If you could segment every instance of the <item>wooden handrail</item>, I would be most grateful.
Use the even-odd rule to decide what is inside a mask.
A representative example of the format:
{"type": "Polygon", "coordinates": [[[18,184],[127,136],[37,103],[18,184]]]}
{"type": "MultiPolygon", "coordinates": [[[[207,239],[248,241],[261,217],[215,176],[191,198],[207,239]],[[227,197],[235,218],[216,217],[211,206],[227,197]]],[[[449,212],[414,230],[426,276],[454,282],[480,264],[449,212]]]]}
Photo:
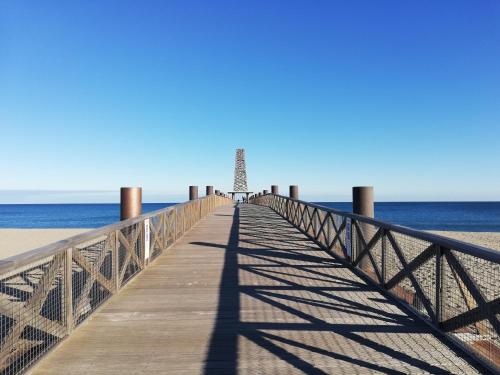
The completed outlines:
{"type": "MultiPolygon", "coordinates": [[[[320,205],[280,195],[275,195],[277,197],[311,207],[321,209],[321,210],[345,217],[357,220],[357,221],[376,226],[388,230],[413,237],[422,240],[434,243],[443,247],[462,252],[466,254],[497,263],[500,263],[500,252],[492,249],[458,240],[424,231],[382,221],[368,217],[351,213],[320,205]]],[[[266,194],[270,196],[274,194],[266,194]]]]}

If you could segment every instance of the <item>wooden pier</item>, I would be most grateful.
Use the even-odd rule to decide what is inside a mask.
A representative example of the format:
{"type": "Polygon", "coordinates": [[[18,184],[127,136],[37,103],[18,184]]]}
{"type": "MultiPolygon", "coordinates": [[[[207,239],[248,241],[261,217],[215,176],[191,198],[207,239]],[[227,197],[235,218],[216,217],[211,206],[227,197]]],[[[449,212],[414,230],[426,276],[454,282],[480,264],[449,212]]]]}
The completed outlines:
{"type": "Polygon", "coordinates": [[[336,260],[269,207],[244,204],[239,206],[227,205],[218,208],[204,218],[171,247],[166,250],[50,352],[30,369],[31,374],[262,374],[339,374],[478,373],[468,360],[436,336],[428,325],[410,315],[343,264],[336,260]]]}

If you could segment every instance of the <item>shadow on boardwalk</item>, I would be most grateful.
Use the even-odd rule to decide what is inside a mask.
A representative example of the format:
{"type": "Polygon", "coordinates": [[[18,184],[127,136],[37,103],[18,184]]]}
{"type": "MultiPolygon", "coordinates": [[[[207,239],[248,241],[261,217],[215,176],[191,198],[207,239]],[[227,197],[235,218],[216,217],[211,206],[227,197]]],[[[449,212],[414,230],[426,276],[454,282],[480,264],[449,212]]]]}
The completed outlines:
{"type": "Polygon", "coordinates": [[[218,247],[225,252],[217,315],[205,363],[204,373],[208,375],[227,373],[286,373],[290,370],[312,374],[344,374],[377,372],[391,374],[424,373],[476,373],[470,364],[433,336],[428,327],[413,319],[335,260],[331,258],[270,209],[249,205],[241,205],[236,208],[229,240],[227,246],[202,242],[192,242],[197,245],[218,247]]]}

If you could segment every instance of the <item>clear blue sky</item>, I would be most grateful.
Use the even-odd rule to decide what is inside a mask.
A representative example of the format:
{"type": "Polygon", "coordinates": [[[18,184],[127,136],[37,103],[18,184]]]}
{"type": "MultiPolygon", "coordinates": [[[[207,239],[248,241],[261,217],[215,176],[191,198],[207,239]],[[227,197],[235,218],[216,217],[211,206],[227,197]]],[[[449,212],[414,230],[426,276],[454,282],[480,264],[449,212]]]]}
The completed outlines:
{"type": "Polygon", "coordinates": [[[0,6],[0,202],[51,201],[116,201],[119,186],[143,186],[146,201],[185,199],[188,185],[212,184],[224,190],[231,189],[235,147],[245,147],[250,189],[262,189],[275,182],[283,189],[290,184],[299,184],[302,197],[314,200],[349,200],[351,185],[374,185],[377,200],[500,200],[500,1],[487,1],[196,1],[86,1],[3,1],[0,6]]]}

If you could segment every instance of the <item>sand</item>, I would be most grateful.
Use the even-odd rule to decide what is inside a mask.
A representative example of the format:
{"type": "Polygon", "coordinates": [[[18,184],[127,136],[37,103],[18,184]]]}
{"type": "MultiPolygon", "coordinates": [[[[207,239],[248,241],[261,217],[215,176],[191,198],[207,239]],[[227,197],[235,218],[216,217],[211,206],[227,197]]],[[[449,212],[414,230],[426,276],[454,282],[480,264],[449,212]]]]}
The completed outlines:
{"type": "Polygon", "coordinates": [[[0,229],[0,259],[6,258],[27,251],[56,242],[75,235],[91,230],[92,229],[0,229]]]}
{"type": "Polygon", "coordinates": [[[448,237],[458,240],[478,245],[496,250],[500,250],[500,232],[463,232],[441,231],[429,231],[429,232],[448,237]]]}

